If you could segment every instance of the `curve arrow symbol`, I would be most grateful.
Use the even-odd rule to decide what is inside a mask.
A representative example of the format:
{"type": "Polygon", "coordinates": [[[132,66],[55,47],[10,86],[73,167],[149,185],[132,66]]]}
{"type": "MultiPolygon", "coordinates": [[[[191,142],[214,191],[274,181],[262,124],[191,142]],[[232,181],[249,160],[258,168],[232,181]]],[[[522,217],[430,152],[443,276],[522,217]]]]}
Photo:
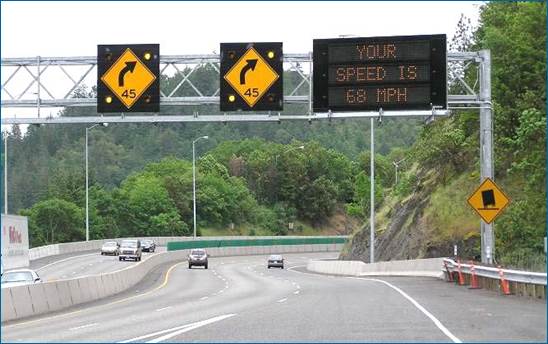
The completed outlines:
{"type": "Polygon", "coordinates": [[[126,73],[129,72],[133,73],[134,70],[136,66],[137,61],[129,61],[124,63],[127,65],[121,70],[118,77],[118,81],[119,87],[123,87],[124,85],[124,78],[126,73]]]}
{"type": "Polygon", "coordinates": [[[258,61],[258,59],[250,59],[246,60],[247,64],[243,67],[240,73],[240,84],[243,85],[246,83],[245,80],[246,73],[250,70],[254,71],[255,68],[258,61]]]}

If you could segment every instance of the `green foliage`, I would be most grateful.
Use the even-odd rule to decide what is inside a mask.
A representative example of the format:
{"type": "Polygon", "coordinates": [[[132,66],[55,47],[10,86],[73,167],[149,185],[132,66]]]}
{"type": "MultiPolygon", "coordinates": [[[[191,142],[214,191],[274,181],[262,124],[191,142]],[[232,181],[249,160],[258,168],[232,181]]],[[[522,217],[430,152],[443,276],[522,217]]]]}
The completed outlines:
{"type": "Polygon", "coordinates": [[[417,184],[417,178],[416,174],[412,173],[406,173],[408,174],[403,174],[398,181],[398,184],[396,184],[394,190],[394,194],[398,195],[400,197],[405,197],[409,195],[413,191],[417,184]]]}
{"type": "Polygon", "coordinates": [[[29,209],[20,211],[20,215],[29,216],[29,238],[31,247],[62,242],[80,241],[85,239],[84,224],[84,218],[82,209],[70,202],[56,198],[52,198],[37,203],[29,209]]]}

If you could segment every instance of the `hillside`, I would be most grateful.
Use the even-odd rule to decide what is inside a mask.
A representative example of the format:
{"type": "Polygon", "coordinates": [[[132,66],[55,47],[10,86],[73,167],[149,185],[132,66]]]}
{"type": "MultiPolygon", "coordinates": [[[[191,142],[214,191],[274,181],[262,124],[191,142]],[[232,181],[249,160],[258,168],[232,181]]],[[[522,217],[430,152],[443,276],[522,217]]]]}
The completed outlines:
{"type": "MultiPolygon", "coordinates": [[[[490,3],[482,7],[480,26],[474,31],[461,30],[459,47],[466,50],[490,49],[492,58],[492,95],[494,106],[494,122],[495,180],[513,202],[495,222],[496,262],[504,265],[546,271],[546,259],[543,249],[543,239],[546,234],[546,3],[520,3],[504,4],[490,3]]],[[[384,200],[376,210],[377,221],[376,260],[384,260],[449,256],[453,254],[453,245],[458,244],[460,256],[468,259],[477,258],[480,253],[479,217],[466,205],[466,200],[479,184],[478,112],[459,112],[453,117],[437,121],[423,128],[418,139],[408,152],[405,169],[399,184],[384,191],[384,200]]],[[[367,223],[363,228],[356,232],[342,254],[341,259],[369,260],[369,227],[367,223]]]]}

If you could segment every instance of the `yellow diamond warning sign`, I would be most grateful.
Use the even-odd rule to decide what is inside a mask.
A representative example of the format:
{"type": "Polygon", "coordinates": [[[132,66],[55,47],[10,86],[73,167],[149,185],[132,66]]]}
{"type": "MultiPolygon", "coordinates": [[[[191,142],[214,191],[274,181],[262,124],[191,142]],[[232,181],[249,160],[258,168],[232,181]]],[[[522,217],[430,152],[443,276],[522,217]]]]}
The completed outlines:
{"type": "Polygon", "coordinates": [[[250,47],[223,77],[227,82],[245,101],[252,108],[270,88],[279,77],[275,70],[269,64],[253,47],[250,47]]]}
{"type": "Polygon", "coordinates": [[[101,76],[101,80],[124,105],[129,109],[134,104],[156,79],[156,77],[129,47],[127,48],[110,68],[101,76]]]}
{"type": "Polygon", "coordinates": [[[491,223],[502,211],[509,203],[509,199],[495,183],[488,177],[469,198],[468,201],[469,205],[475,210],[486,223],[491,223]]]}

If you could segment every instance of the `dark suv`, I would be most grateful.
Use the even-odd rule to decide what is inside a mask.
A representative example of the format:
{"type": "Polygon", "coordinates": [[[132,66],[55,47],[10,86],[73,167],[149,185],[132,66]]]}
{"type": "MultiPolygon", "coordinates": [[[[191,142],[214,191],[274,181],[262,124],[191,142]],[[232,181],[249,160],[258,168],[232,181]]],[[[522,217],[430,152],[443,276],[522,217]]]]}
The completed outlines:
{"type": "Polygon", "coordinates": [[[154,241],[152,240],[146,239],[141,241],[142,249],[143,252],[155,252],[156,245],[154,241]]]}
{"type": "Polygon", "coordinates": [[[192,249],[188,257],[188,268],[191,269],[193,265],[194,266],[204,266],[206,270],[207,268],[208,270],[208,255],[205,249],[192,249]]]}

